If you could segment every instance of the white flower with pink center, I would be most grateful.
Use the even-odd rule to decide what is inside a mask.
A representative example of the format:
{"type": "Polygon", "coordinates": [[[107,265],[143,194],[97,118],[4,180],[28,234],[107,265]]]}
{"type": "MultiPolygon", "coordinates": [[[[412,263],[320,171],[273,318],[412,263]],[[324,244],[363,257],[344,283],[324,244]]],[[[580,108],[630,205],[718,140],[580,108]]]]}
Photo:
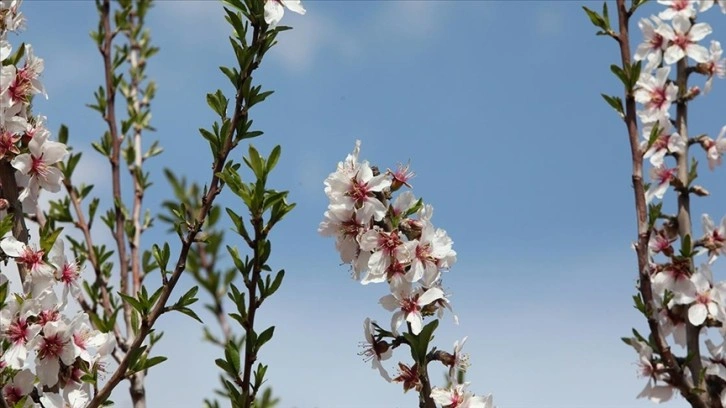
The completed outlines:
{"type": "Polygon", "coordinates": [[[382,219],[385,215],[387,209],[385,205],[374,196],[378,193],[391,186],[391,181],[386,178],[386,174],[380,174],[377,176],[373,176],[373,172],[368,162],[362,162],[354,176],[349,176],[343,173],[337,172],[327,179],[330,189],[331,204],[340,204],[349,208],[353,208],[360,212],[363,220],[368,221],[372,218],[377,221],[382,219]]]}
{"type": "Polygon", "coordinates": [[[648,73],[642,73],[636,85],[634,96],[637,102],[644,105],[644,109],[638,112],[638,114],[642,121],[648,123],[657,121],[662,117],[669,117],[668,111],[671,105],[676,98],[678,90],[676,85],[668,81],[668,77],[670,72],[670,67],[663,67],[657,69],[654,76],[648,73]]]}
{"type": "Polygon", "coordinates": [[[431,392],[430,397],[436,402],[448,408],[493,408],[493,399],[491,394],[486,396],[475,396],[466,389],[469,383],[465,383],[463,384],[453,384],[447,388],[434,387],[431,392]]]}
{"type": "Polygon", "coordinates": [[[714,140],[707,138],[701,143],[706,150],[707,157],[709,164],[709,169],[714,170],[716,166],[722,165],[722,157],[726,150],[726,126],[723,126],[716,140],[714,140]]]}
{"type": "Polygon", "coordinates": [[[664,60],[666,64],[672,64],[680,60],[685,57],[688,57],[699,63],[704,63],[708,61],[709,53],[707,49],[698,43],[713,31],[711,26],[706,23],[699,23],[692,25],[690,19],[681,15],[676,15],[672,21],[672,27],[667,24],[660,25],[655,31],[670,42],[664,53],[664,60]]]}
{"type": "Polygon", "coordinates": [[[75,351],[69,328],[66,324],[61,321],[53,321],[44,325],[41,336],[36,337],[34,347],[37,354],[35,363],[40,385],[53,387],[58,381],[58,376],[60,368],[60,361],[67,366],[72,365],[75,360],[75,351]]]}
{"type": "Polygon", "coordinates": [[[28,144],[29,152],[19,155],[13,159],[11,163],[14,168],[18,170],[19,174],[27,178],[27,187],[19,194],[19,199],[23,201],[30,197],[30,200],[35,203],[41,188],[47,191],[54,192],[60,191],[63,178],[62,172],[57,168],[54,165],[64,159],[68,153],[65,145],[61,143],[47,140],[44,135],[36,134],[28,144]]]}
{"type": "Polygon", "coordinates": [[[4,309],[0,310],[0,339],[5,339],[10,343],[10,347],[3,352],[2,357],[2,361],[12,368],[19,369],[23,367],[28,354],[29,343],[37,336],[41,329],[40,325],[36,324],[29,320],[34,310],[37,309],[37,301],[30,299],[25,299],[20,307],[14,299],[8,302],[4,309]]]}
{"type": "Polygon", "coordinates": [[[696,1],[692,0],[658,0],[658,3],[668,6],[667,8],[659,13],[659,17],[664,20],[671,20],[678,16],[688,18],[692,18],[696,16],[696,11],[694,7],[696,1]]]}
{"type": "Polygon", "coordinates": [[[693,283],[690,279],[690,267],[685,263],[680,262],[666,265],[663,270],[654,275],[652,279],[655,291],[659,294],[662,294],[666,289],[674,293],[674,294],[687,293],[693,290],[693,283]]]}
{"type": "Polygon", "coordinates": [[[50,263],[55,267],[55,277],[57,281],[63,284],[63,292],[62,297],[64,306],[66,304],[69,292],[74,297],[78,297],[81,293],[79,277],[80,277],[80,270],[78,264],[74,261],[69,261],[66,257],[64,251],[64,241],[59,237],[55,242],[49,254],[50,263]]]}
{"type": "Polygon", "coordinates": [[[391,382],[391,378],[380,362],[391,358],[393,350],[387,342],[378,340],[375,337],[375,324],[377,323],[369,318],[365,318],[364,325],[365,342],[362,342],[360,345],[364,350],[358,354],[364,357],[365,361],[371,361],[373,369],[378,369],[379,373],[386,381],[391,382]]]}
{"type": "Polygon", "coordinates": [[[414,335],[418,335],[421,331],[423,327],[423,317],[421,313],[422,308],[444,297],[443,291],[438,288],[430,288],[421,294],[421,289],[409,293],[397,291],[385,296],[381,298],[379,302],[386,310],[395,312],[392,318],[392,332],[396,335],[398,328],[405,320],[411,325],[411,331],[414,335]]]}
{"type": "Polygon", "coordinates": [[[711,271],[707,264],[703,264],[691,277],[690,279],[693,284],[689,290],[678,293],[672,301],[676,304],[690,305],[688,309],[688,318],[692,325],[699,326],[704,323],[708,316],[718,320],[723,321],[724,313],[719,303],[723,297],[720,293],[719,289],[713,287],[711,271]]]}
{"type": "MultiPolygon", "coordinates": [[[[369,229],[368,222],[363,220],[363,215],[352,208],[342,205],[330,205],[324,215],[325,219],[319,225],[318,232],[324,236],[333,236],[336,240],[335,244],[343,263],[354,265],[361,253],[360,247],[358,241],[358,237],[369,229]]],[[[358,281],[361,269],[354,267],[354,278],[358,281]]]]}
{"type": "Polygon", "coordinates": [[[709,58],[704,64],[703,71],[701,71],[699,66],[699,73],[705,71],[708,78],[704,86],[704,93],[708,93],[712,89],[712,85],[714,77],[722,78],[726,77],[726,59],[722,58],[723,50],[719,41],[713,40],[712,39],[709,50],[709,58]]]}
{"type": "Polygon", "coordinates": [[[410,261],[415,243],[413,242],[403,241],[397,230],[391,232],[387,232],[382,229],[376,227],[364,233],[359,239],[361,251],[367,251],[372,253],[368,261],[368,272],[361,282],[364,284],[376,282],[384,282],[386,279],[386,271],[392,263],[394,259],[402,263],[406,263],[410,261]]]}
{"type": "Polygon", "coordinates": [[[35,375],[28,369],[23,369],[15,374],[10,382],[5,385],[2,389],[2,396],[5,400],[5,402],[10,404],[12,408],[24,397],[30,395],[34,388],[35,375]]]}
{"type": "Polygon", "coordinates": [[[709,215],[703,213],[702,218],[702,227],[704,232],[703,243],[703,248],[699,251],[699,255],[707,252],[709,256],[709,264],[713,264],[720,254],[726,254],[726,217],[722,218],[720,225],[716,226],[709,215]]]}
{"type": "Polygon", "coordinates": [[[425,286],[430,286],[440,277],[440,268],[441,260],[447,260],[446,265],[448,268],[451,259],[455,260],[456,252],[452,250],[452,242],[443,230],[435,228],[430,222],[426,221],[423,227],[420,238],[416,241],[415,254],[409,271],[406,277],[410,282],[416,282],[422,279],[425,286]]]}
{"type": "Polygon", "coordinates": [[[648,189],[645,194],[646,203],[650,203],[654,199],[662,199],[669,186],[671,181],[675,179],[677,170],[676,168],[668,168],[664,166],[650,168],[650,175],[653,182],[648,189]]]}
{"type": "Polygon", "coordinates": [[[360,147],[361,143],[360,140],[356,140],[353,152],[347,155],[344,161],[338,163],[337,166],[336,171],[329,175],[324,182],[324,191],[329,198],[332,199],[341,193],[334,190],[330,182],[337,183],[333,180],[340,178],[344,180],[348,178],[354,177],[357,172],[360,165],[358,159],[360,151],[360,147]]]}
{"type": "Polygon", "coordinates": [[[674,391],[673,387],[666,385],[657,385],[655,381],[664,380],[661,370],[665,367],[660,363],[655,362],[652,357],[652,349],[646,344],[632,337],[631,344],[638,353],[638,376],[642,378],[648,378],[646,385],[637,398],[647,398],[652,401],[657,403],[666,401],[673,397],[674,391]]]}
{"type": "Polygon", "coordinates": [[[656,32],[656,28],[664,23],[657,17],[651,15],[650,19],[644,18],[639,21],[638,25],[643,34],[643,41],[637,48],[634,57],[635,61],[645,60],[648,56],[652,55],[652,62],[655,66],[659,65],[662,59],[663,52],[666,48],[667,42],[664,37],[656,32]]]}
{"type": "Polygon", "coordinates": [[[15,258],[16,262],[23,265],[29,270],[32,277],[53,278],[53,267],[47,264],[43,259],[44,252],[34,250],[29,246],[19,241],[12,236],[8,236],[0,241],[0,247],[6,255],[15,258]]]}
{"type": "Polygon", "coordinates": [[[676,132],[674,132],[670,121],[667,117],[661,116],[658,121],[644,126],[642,135],[645,139],[641,145],[641,149],[647,149],[644,154],[644,159],[649,159],[651,164],[656,167],[663,166],[665,155],[677,153],[684,151],[688,142],[676,132]],[[652,131],[657,124],[658,130],[658,134],[655,140],[648,149],[648,144],[652,131]]]}
{"type": "Polygon", "coordinates": [[[83,313],[76,316],[71,324],[69,332],[72,333],[72,344],[74,351],[74,357],[78,357],[90,364],[107,355],[112,351],[116,344],[115,339],[111,333],[103,333],[92,328],[89,323],[87,314],[83,313]]]}

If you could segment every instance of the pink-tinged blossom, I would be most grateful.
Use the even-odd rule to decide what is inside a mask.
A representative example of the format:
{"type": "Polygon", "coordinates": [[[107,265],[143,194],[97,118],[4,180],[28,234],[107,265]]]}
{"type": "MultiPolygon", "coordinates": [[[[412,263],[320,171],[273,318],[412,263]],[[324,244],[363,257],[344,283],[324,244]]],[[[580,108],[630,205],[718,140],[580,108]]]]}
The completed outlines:
{"type": "Polygon", "coordinates": [[[713,287],[711,272],[708,265],[704,264],[692,275],[690,279],[693,284],[689,290],[677,293],[672,302],[676,304],[690,305],[688,309],[688,318],[691,324],[698,326],[704,323],[707,317],[711,317],[718,320],[723,320],[723,313],[722,308],[719,304],[723,296],[719,293],[719,289],[713,287]]]}
{"type": "Polygon", "coordinates": [[[712,39],[709,50],[709,57],[702,67],[699,67],[699,72],[704,73],[708,76],[708,78],[704,86],[704,94],[711,91],[714,77],[722,78],[726,77],[726,59],[722,59],[723,51],[720,42],[712,39]]]}
{"type": "Polygon", "coordinates": [[[694,0],[658,0],[658,3],[668,6],[667,8],[659,13],[659,17],[664,20],[671,20],[678,16],[688,18],[692,18],[696,16],[696,11],[694,7],[694,0]]]}
{"type": "Polygon", "coordinates": [[[653,56],[651,61],[655,66],[660,65],[662,58],[663,52],[666,48],[667,42],[661,35],[656,32],[656,28],[664,23],[657,17],[651,15],[650,19],[643,18],[637,23],[643,34],[643,41],[637,48],[634,57],[635,61],[645,60],[649,56],[653,56]]]}
{"type": "Polygon", "coordinates": [[[456,257],[456,253],[452,248],[453,243],[444,230],[440,229],[435,229],[433,225],[428,221],[424,223],[420,238],[414,242],[416,243],[413,260],[409,271],[406,277],[410,282],[416,282],[422,279],[425,286],[431,286],[440,276],[440,268],[444,267],[448,267],[455,262],[456,257]]]}
{"type": "Polygon", "coordinates": [[[284,9],[286,8],[293,12],[297,13],[301,15],[305,15],[306,11],[302,5],[301,0],[265,0],[264,15],[265,22],[273,28],[277,26],[284,14],[284,9]]]}
{"type": "Polygon", "coordinates": [[[718,226],[715,225],[712,220],[707,214],[702,214],[702,225],[704,233],[702,240],[703,249],[698,253],[700,254],[707,252],[709,256],[709,264],[713,264],[720,254],[726,254],[726,217],[723,218],[718,226]]]}
{"type": "Polygon", "coordinates": [[[7,404],[8,402],[12,408],[24,397],[29,395],[33,391],[35,376],[29,369],[23,369],[15,374],[10,382],[5,385],[2,389],[2,394],[7,404]]]}
{"type": "Polygon", "coordinates": [[[657,403],[664,402],[672,398],[674,391],[673,387],[666,385],[658,385],[656,382],[666,380],[662,372],[664,368],[663,364],[655,361],[652,356],[653,352],[650,346],[634,338],[630,338],[630,343],[636,350],[639,356],[638,367],[638,376],[641,378],[648,378],[646,385],[637,398],[647,398],[652,401],[657,403]]]}
{"type": "Polygon", "coordinates": [[[397,196],[392,205],[391,208],[392,215],[395,217],[400,217],[403,215],[415,205],[417,201],[415,197],[411,191],[405,191],[397,196]]]}
{"type": "Polygon", "coordinates": [[[44,64],[43,60],[33,55],[32,47],[26,44],[25,49],[26,54],[25,63],[23,67],[19,69],[12,65],[4,66],[0,78],[0,105],[6,108],[10,108],[12,113],[19,113],[24,105],[29,104],[31,96],[38,94],[42,94],[46,96],[42,83],[38,79],[44,68],[44,64]]]}
{"type": "Polygon", "coordinates": [[[74,357],[78,357],[92,365],[96,361],[100,358],[110,354],[113,349],[116,345],[115,339],[111,333],[103,333],[90,327],[88,320],[88,316],[84,313],[76,316],[71,324],[70,331],[74,353],[74,357]]]}
{"type": "Polygon", "coordinates": [[[642,121],[648,123],[657,121],[662,117],[669,117],[668,110],[677,97],[678,88],[675,84],[668,82],[668,78],[670,71],[670,67],[662,67],[655,70],[655,76],[646,72],[641,74],[637,83],[634,95],[637,102],[643,105],[644,109],[638,112],[638,114],[642,121]]]}
{"type": "Polygon", "coordinates": [[[411,259],[414,242],[403,241],[400,233],[396,230],[388,232],[376,227],[364,233],[359,239],[361,251],[367,251],[372,253],[368,261],[368,272],[361,282],[365,284],[375,282],[381,282],[385,281],[387,268],[392,264],[394,259],[405,264],[411,259]]]}
{"type": "Polygon", "coordinates": [[[726,126],[723,126],[716,140],[708,138],[702,139],[700,143],[706,151],[707,158],[709,163],[709,169],[713,171],[716,166],[720,166],[722,163],[722,157],[726,149],[726,126]]]}
{"type": "Polygon", "coordinates": [[[375,338],[375,326],[376,322],[366,317],[364,324],[365,341],[360,344],[363,349],[363,351],[358,354],[364,356],[365,361],[371,361],[373,369],[377,369],[382,377],[387,381],[391,383],[391,378],[380,362],[389,359],[392,355],[393,350],[387,342],[383,341],[377,341],[375,338]]]}
{"type": "Polygon", "coordinates": [[[40,385],[53,387],[58,381],[58,376],[60,368],[60,361],[67,366],[72,365],[75,360],[75,351],[68,326],[61,321],[53,321],[44,325],[42,336],[36,337],[35,348],[37,355],[35,362],[40,385]]]}
{"type": "Polygon", "coordinates": [[[16,262],[23,265],[29,270],[32,277],[53,278],[53,267],[47,264],[43,259],[44,252],[34,250],[29,246],[19,241],[12,236],[8,236],[0,241],[0,247],[6,255],[15,258],[16,262]]]}
{"type": "Polygon", "coordinates": [[[62,172],[57,168],[54,165],[64,159],[68,153],[65,145],[61,143],[47,140],[46,138],[36,135],[28,144],[29,152],[19,155],[13,159],[11,163],[14,168],[18,170],[19,174],[27,178],[27,187],[20,193],[19,198],[22,201],[30,197],[31,202],[36,202],[40,188],[50,192],[56,192],[60,191],[63,178],[62,172]]]}
{"type": "MultiPolygon", "coordinates": [[[[324,236],[333,236],[336,240],[335,245],[343,263],[347,264],[356,265],[356,261],[361,255],[360,247],[358,243],[358,237],[368,230],[368,223],[364,221],[362,213],[356,211],[352,208],[341,205],[331,205],[324,215],[325,219],[319,225],[318,232],[324,236]]],[[[367,254],[363,268],[354,267],[354,279],[360,280],[360,274],[367,266],[367,254]]]]}
{"type": "Polygon", "coordinates": [[[448,408],[493,408],[492,398],[491,394],[486,396],[475,396],[466,389],[468,383],[463,384],[453,384],[447,388],[434,387],[431,392],[430,397],[436,402],[448,408]]]}
{"type": "Polygon", "coordinates": [[[338,184],[333,180],[340,179],[353,178],[358,171],[360,164],[358,160],[361,144],[360,140],[356,140],[353,152],[347,155],[344,161],[338,163],[337,166],[336,171],[329,175],[324,182],[324,191],[330,200],[341,194],[341,192],[335,191],[331,185],[331,182],[338,184]]]}
{"type": "Polygon", "coordinates": [[[392,379],[393,382],[398,382],[402,383],[403,387],[405,393],[414,388],[416,391],[420,391],[422,387],[419,376],[418,371],[418,365],[416,364],[410,367],[403,363],[399,362],[398,376],[392,379]]]}
{"type": "Polygon", "coordinates": [[[387,170],[388,174],[392,176],[392,185],[391,190],[395,191],[405,185],[409,188],[412,188],[408,181],[414,177],[415,177],[415,172],[409,170],[411,164],[409,163],[405,165],[399,164],[396,171],[393,171],[389,169],[387,170]]]}
{"type": "Polygon", "coordinates": [[[462,352],[463,346],[466,341],[468,337],[464,337],[460,342],[455,340],[453,352],[454,360],[449,369],[449,377],[452,382],[456,381],[457,376],[457,372],[466,372],[470,365],[469,356],[468,354],[462,352]]]}
{"type": "Polygon", "coordinates": [[[655,290],[658,294],[662,294],[666,289],[676,294],[691,292],[693,289],[693,283],[690,279],[691,272],[689,264],[686,262],[675,262],[664,265],[661,271],[655,274],[652,278],[655,290]]]}
{"type": "Polygon", "coordinates": [[[645,194],[646,203],[650,203],[653,199],[657,199],[661,200],[670,185],[671,181],[675,179],[677,170],[676,168],[668,168],[664,166],[652,167],[650,170],[650,175],[653,182],[648,189],[645,194]]]}
{"type": "Polygon", "coordinates": [[[641,145],[641,149],[645,150],[643,158],[648,159],[653,166],[658,167],[664,165],[664,159],[667,154],[672,154],[684,151],[686,147],[686,140],[677,133],[673,131],[670,121],[667,117],[661,116],[658,121],[644,126],[643,133],[644,140],[641,145]],[[658,134],[652,144],[648,147],[652,131],[657,124],[658,134]]]}
{"type": "Polygon", "coordinates": [[[80,269],[77,262],[68,260],[65,255],[64,248],[64,241],[59,238],[55,242],[49,254],[50,263],[55,267],[55,277],[58,282],[62,283],[63,287],[63,295],[62,293],[63,304],[67,303],[68,294],[70,293],[74,298],[81,294],[80,283],[80,269]]]}
{"type": "Polygon", "coordinates": [[[667,24],[660,25],[655,31],[670,42],[664,53],[664,60],[666,64],[672,64],[680,60],[685,57],[688,57],[699,63],[704,63],[708,61],[709,54],[707,49],[698,43],[713,31],[711,26],[706,23],[699,23],[692,25],[690,19],[681,15],[676,15],[672,21],[672,27],[667,24]]]}
{"type": "Polygon", "coordinates": [[[387,208],[384,204],[375,197],[375,194],[381,192],[385,189],[390,187],[391,181],[386,178],[386,174],[380,174],[377,176],[373,176],[373,172],[368,162],[362,162],[355,174],[351,176],[340,172],[333,173],[326,181],[329,187],[329,195],[332,204],[340,204],[349,208],[353,208],[362,213],[362,218],[367,221],[372,218],[377,221],[381,220],[385,216],[387,208]]]}
{"type": "Polygon", "coordinates": [[[650,256],[654,256],[656,254],[663,253],[667,256],[673,253],[672,243],[673,241],[666,236],[665,231],[662,230],[652,233],[648,244],[650,256]]]}
{"type": "Polygon", "coordinates": [[[397,334],[397,329],[406,320],[411,326],[411,331],[414,335],[418,335],[421,331],[423,327],[423,317],[421,313],[422,308],[444,297],[443,291],[438,288],[430,288],[423,293],[418,290],[412,293],[396,292],[382,297],[379,302],[386,310],[395,312],[392,318],[392,332],[397,334]]]}
{"type": "Polygon", "coordinates": [[[29,343],[37,336],[41,329],[41,326],[32,322],[31,316],[33,310],[37,309],[37,301],[30,299],[23,301],[22,307],[14,300],[9,301],[7,305],[0,312],[0,339],[5,339],[10,343],[10,347],[3,352],[2,359],[8,366],[15,369],[19,369],[23,367],[28,353],[29,343]]]}

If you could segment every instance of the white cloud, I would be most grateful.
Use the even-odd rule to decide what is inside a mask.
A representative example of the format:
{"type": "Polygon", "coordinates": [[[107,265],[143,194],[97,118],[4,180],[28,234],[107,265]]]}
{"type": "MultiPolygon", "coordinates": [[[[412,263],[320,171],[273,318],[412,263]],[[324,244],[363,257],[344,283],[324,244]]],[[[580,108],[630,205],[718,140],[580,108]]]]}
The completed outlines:
{"type": "Polygon", "coordinates": [[[368,31],[376,33],[379,38],[390,38],[394,36],[402,36],[414,40],[427,38],[440,28],[444,22],[444,15],[446,8],[446,3],[434,1],[428,1],[419,0],[415,1],[391,1],[383,2],[379,13],[375,16],[374,21],[367,22],[377,29],[368,31]]]}
{"type": "Polygon", "coordinates": [[[562,30],[564,26],[564,18],[560,11],[550,8],[540,10],[536,13],[535,28],[536,32],[541,35],[551,36],[559,34],[562,30]]]}

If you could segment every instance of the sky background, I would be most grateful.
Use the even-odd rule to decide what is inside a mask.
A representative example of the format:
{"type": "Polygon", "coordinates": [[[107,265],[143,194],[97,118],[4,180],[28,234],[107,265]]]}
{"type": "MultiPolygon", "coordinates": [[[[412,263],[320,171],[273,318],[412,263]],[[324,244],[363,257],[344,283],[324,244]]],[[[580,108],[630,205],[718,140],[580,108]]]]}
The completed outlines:
{"type": "MultiPolygon", "coordinates": [[[[629,163],[629,148],[624,126],[599,93],[622,94],[622,88],[608,68],[620,54],[614,41],[594,35],[595,30],[580,8],[582,4],[598,9],[601,2],[551,1],[305,1],[306,17],[287,12],[282,23],[295,28],[282,34],[255,79],[276,94],[251,111],[256,127],[267,133],[252,143],[266,154],[276,144],[282,144],[283,155],[270,185],[288,190],[297,207],[273,232],[273,268],[288,271],[281,290],[261,309],[259,327],[276,324],[275,336],[260,355],[281,408],[415,407],[416,395],[386,382],[357,355],[365,317],[388,323],[390,316],[376,301],[388,292],[386,286],[357,284],[341,264],[332,239],[321,238],[316,231],[328,203],[321,183],[361,138],[361,157],[384,169],[409,160],[416,175],[413,192],[435,207],[434,224],[452,236],[459,260],[443,280],[461,324],[457,326],[447,314],[436,333],[435,345],[450,350],[454,341],[466,335],[472,365],[466,377],[476,394],[494,393],[497,406],[513,408],[562,408],[647,407],[651,402],[634,399],[646,382],[636,377],[636,353],[620,341],[634,327],[645,330],[644,320],[632,307],[637,262],[629,244],[636,236],[629,163]]],[[[208,180],[210,162],[207,144],[196,131],[215,120],[203,96],[221,87],[228,92],[227,80],[216,67],[233,63],[221,7],[217,2],[159,1],[148,17],[153,41],[162,51],[148,62],[148,73],[159,85],[151,123],[159,130],[146,140],[159,139],[166,152],[148,164],[156,182],[145,203],[154,211],[170,193],[159,170],[167,166],[195,181],[208,180]]],[[[54,135],[62,122],[69,126],[72,147],[87,152],[77,176],[96,184],[96,194],[110,195],[109,164],[89,147],[104,131],[99,115],[84,106],[102,81],[101,58],[87,34],[98,24],[94,5],[89,1],[26,1],[23,5],[29,28],[12,42],[27,41],[45,61],[44,83],[50,99],[36,102],[35,111],[46,116],[54,135]]],[[[170,359],[150,372],[147,391],[149,407],[198,407],[218,384],[217,349],[201,341],[201,325],[179,313],[162,317],[157,328],[166,334],[156,350],[170,359]]],[[[726,122],[726,84],[716,81],[714,92],[692,104],[691,132],[716,134],[726,122]]],[[[724,212],[723,168],[712,174],[703,166],[703,182],[713,197],[693,203],[693,215],[709,212],[719,220],[724,212]]],[[[161,223],[144,237],[146,246],[166,240],[179,247],[161,223]]],[[[714,24],[715,39],[726,40],[724,17],[714,7],[705,17],[714,24]]],[[[120,407],[129,406],[125,383],[113,395],[120,407]]],[[[386,366],[392,374],[397,360],[408,362],[406,350],[400,350],[386,366]]],[[[432,378],[441,385],[444,369],[432,365],[432,378]]],[[[213,328],[215,323],[198,303],[197,311],[213,328]]],[[[194,283],[183,277],[177,293],[181,294],[194,283]]],[[[642,18],[659,8],[652,4],[639,12],[642,18]]],[[[228,193],[221,203],[240,206],[228,193]]],[[[723,266],[713,268],[717,279],[724,276],[723,266]]],[[[685,406],[679,397],[665,407],[685,406]]]]}

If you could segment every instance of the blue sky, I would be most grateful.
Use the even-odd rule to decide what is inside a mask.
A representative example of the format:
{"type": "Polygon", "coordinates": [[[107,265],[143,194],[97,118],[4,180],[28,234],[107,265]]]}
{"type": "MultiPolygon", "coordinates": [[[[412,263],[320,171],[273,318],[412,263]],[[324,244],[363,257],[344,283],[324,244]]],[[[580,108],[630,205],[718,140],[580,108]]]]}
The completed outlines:
{"type": "MultiPolygon", "coordinates": [[[[297,207],[273,234],[273,268],[285,268],[288,273],[282,288],[261,311],[261,324],[277,324],[274,340],[264,348],[260,359],[269,365],[269,382],[285,408],[394,407],[415,406],[417,397],[385,382],[356,355],[366,316],[387,323],[389,315],[377,302],[388,288],[355,284],[339,261],[332,240],[321,238],[316,231],[327,204],[321,182],[352,149],[356,139],[362,139],[362,157],[383,168],[412,160],[414,193],[435,207],[433,222],[451,235],[459,261],[443,279],[461,323],[445,318],[434,341],[441,348],[450,348],[454,341],[466,335],[472,366],[467,376],[475,393],[493,393],[498,406],[514,408],[562,408],[647,407],[652,403],[634,398],[646,382],[635,377],[635,353],[618,339],[645,324],[631,305],[636,273],[635,255],[628,246],[636,234],[627,140],[623,125],[598,94],[623,92],[607,67],[619,58],[615,42],[598,36],[579,6],[600,7],[601,2],[549,1],[306,1],[307,16],[286,13],[283,23],[296,28],[281,35],[256,80],[277,93],[253,110],[255,125],[267,134],[253,143],[265,152],[280,143],[284,152],[272,183],[289,191],[297,207]]],[[[206,144],[195,130],[214,120],[203,95],[228,84],[216,67],[233,62],[220,6],[216,2],[160,1],[148,16],[153,40],[162,51],[149,62],[149,73],[159,84],[151,121],[166,152],[149,164],[157,183],[146,203],[154,211],[169,192],[159,171],[167,166],[194,180],[207,180],[210,164],[206,144]]],[[[44,80],[50,99],[37,102],[35,111],[46,115],[54,134],[61,122],[70,126],[72,147],[87,152],[82,170],[99,195],[111,193],[107,165],[89,146],[104,129],[99,117],[84,106],[101,80],[101,60],[87,33],[97,25],[92,2],[27,1],[23,4],[29,26],[19,39],[33,44],[36,54],[46,60],[44,80]]],[[[147,395],[150,407],[195,407],[217,387],[216,349],[201,342],[201,325],[181,315],[167,315],[158,326],[167,333],[158,351],[170,359],[150,373],[147,395]]],[[[717,81],[711,94],[693,104],[691,133],[716,133],[725,124],[726,84],[717,81]]],[[[713,197],[693,203],[695,217],[707,211],[720,220],[726,194],[704,166],[703,182],[713,197]]],[[[714,9],[708,13],[717,40],[726,41],[724,18],[714,9]]],[[[146,236],[146,244],[175,239],[160,225],[146,236]]],[[[119,406],[128,406],[124,384],[114,393],[119,406]]],[[[643,18],[656,8],[650,6],[640,12],[643,18]]],[[[180,294],[193,283],[183,279],[180,294]]],[[[227,195],[224,204],[240,206],[227,195]]],[[[724,272],[718,263],[714,270],[717,277],[724,272]]],[[[406,362],[407,352],[393,355],[406,362]]],[[[684,405],[681,399],[664,406],[684,405]]]]}

